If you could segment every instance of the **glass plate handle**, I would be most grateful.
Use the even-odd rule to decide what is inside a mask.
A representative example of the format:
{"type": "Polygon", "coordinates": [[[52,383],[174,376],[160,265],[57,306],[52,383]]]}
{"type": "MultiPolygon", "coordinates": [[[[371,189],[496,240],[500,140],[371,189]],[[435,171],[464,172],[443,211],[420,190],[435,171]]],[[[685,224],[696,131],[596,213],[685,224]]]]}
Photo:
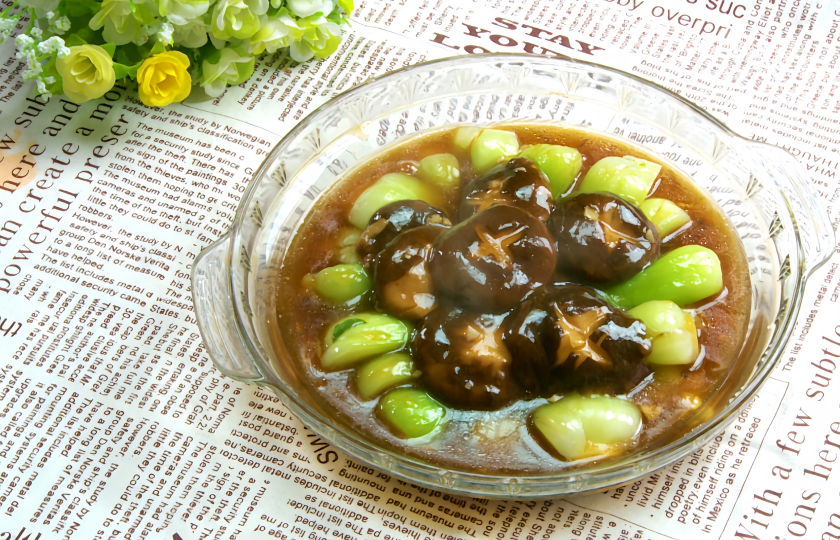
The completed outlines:
{"type": "Polygon", "coordinates": [[[749,146],[764,157],[763,165],[767,173],[771,175],[782,189],[797,223],[800,239],[805,255],[805,266],[803,275],[806,277],[810,275],[830,258],[836,247],[835,232],[826,208],[820,199],[815,195],[810,178],[799,162],[787,151],[776,146],[762,143],[750,143],[749,146]]]}
{"type": "Polygon", "coordinates": [[[235,318],[231,294],[229,273],[230,263],[230,233],[227,233],[202,251],[195,261],[192,276],[192,289],[195,313],[201,336],[211,358],[221,373],[231,378],[245,382],[253,382],[263,378],[240,336],[238,324],[235,318]]]}

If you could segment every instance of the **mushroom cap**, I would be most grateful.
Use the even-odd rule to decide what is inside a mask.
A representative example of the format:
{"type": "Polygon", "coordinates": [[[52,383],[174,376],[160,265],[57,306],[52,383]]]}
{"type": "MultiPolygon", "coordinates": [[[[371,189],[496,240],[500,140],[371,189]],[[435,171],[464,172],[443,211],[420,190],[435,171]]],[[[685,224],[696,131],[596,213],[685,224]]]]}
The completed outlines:
{"type": "Polygon", "coordinates": [[[370,219],[367,227],[363,232],[356,244],[356,248],[362,259],[362,264],[369,269],[378,253],[383,249],[399,234],[407,230],[426,225],[432,225],[442,227],[449,227],[451,222],[444,212],[420,200],[404,200],[390,203],[379,209],[370,219]]]}
{"type": "Polygon", "coordinates": [[[559,268],[570,270],[592,281],[602,283],[613,283],[625,281],[638,273],[658,257],[660,242],[659,235],[655,227],[640,210],[630,203],[610,193],[592,193],[579,195],[567,201],[553,213],[548,222],[548,226],[556,242],[559,268]]]}
{"type": "Polygon", "coordinates": [[[391,314],[401,319],[418,320],[426,316],[437,305],[432,286],[432,280],[428,270],[428,261],[432,251],[432,244],[439,234],[445,230],[443,227],[427,225],[403,231],[396,236],[378,255],[373,266],[375,288],[378,305],[391,314]]]}
{"type": "Polygon", "coordinates": [[[645,326],[641,322],[610,306],[595,289],[577,284],[552,284],[542,288],[517,307],[505,322],[504,340],[514,359],[512,373],[527,394],[541,395],[561,389],[588,387],[597,391],[628,392],[651,372],[643,361],[650,351],[650,343],[645,337],[645,326]]]}
{"type": "Polygon", "coordinates": [[[459,215],[461,220],[465,220],[477,213],[498,204],[511,205],[526,211],[544,223],[549,217],[554,208],[554,204],[548,179],[533,161],[523,158],[514,158],[474,179],[465,186],[459,215]]]}
{"type": "Polygon", "coordinates": [[[512,206],[498,205],[478,213],[467,220],[443,232],[436,239],[429,265],[436,292],[458,306],[484,312],[500,312],[512,308],[530,292],[550,279],[556,263],[554,243],[545,225],[540,221],[523,210],[512,206]]]}
{"type": "Polygon", "coordinates": [[[473,410],[496,410],[522,396],[521,389],[510,373],[512,358],[503,341],[502,332],[503,315],[482,314],[446,306],[437,309],[424,319],[418,328],[414,341],[414,355],[417,366],[422,372],[421,378],[427,389],[442,402],[452,407],[473,410]]]}

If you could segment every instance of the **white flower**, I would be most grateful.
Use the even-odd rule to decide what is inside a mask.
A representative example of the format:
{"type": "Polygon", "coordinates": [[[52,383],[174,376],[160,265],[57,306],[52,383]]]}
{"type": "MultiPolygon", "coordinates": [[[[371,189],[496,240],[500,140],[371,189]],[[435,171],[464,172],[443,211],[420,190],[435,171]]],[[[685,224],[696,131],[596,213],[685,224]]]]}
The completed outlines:
{"type": "Polygon", "coordinates": [[[205,14],[209,8],[210,0],[160,0],[159,7],[159,12],[161,16],[165,16],[173,25],[185,25],[190,21],[205,14]]]}
{"type": "Polygon", "coordinates": [[[47,89],[46,85],[51,85],[55,83],[55,78],[51,76],[46,77],[38,77],[36,80],[37,93],[48,99],[52,97],[52,93],[47,89]]]}
{"type": "Polygon", "coordinates": [[[273,53],[282,48],[290,46],[298,36],[301,30],[293,18],[285,10],[281,10],[279,14],[274,17],[262,16],[260,20],[260,29],[250,38],[249,51],[252,54],[260,54],[265,51],[269,53],[273,53]]]}
{"type": "Polygon", "coordinates": [[[37,49],[41,54],[56,53],[60,57],[64,57],[71,51],[66,47],[63,39],[57,36],[53,36],[37,45],[37,49]]]}
{"type": "Polygon", "coordinates": [[[174,30],[173,25],[167,22],[160,22],[162,23],[141,26],[141,35],[133,41],[136,45],[141,45],[147,42],[152,36],[155,40],[167,45],[172,45],[172,34],[174,30]]]}
{"type": "Polygon", "coordinates": [[[158,29],[158,25],[142,25],[140,29],[140,35],[132,41],[137,45],[143,45],[148,41],[149,37],[157,33],[158,29]]]}
{"type": "Polygon", "coordinates": [[[325,58],[334,52],[340,43],[342,30],[339,24],[331,22],[321,15],[315,15],[304,19],[296,21],[303,29],[302,37],[290,45],[290,55],[296,62],[305,62],[314,57],[321,59],[325,58]]]}
{"type": "Polygon", "coordinates": [[[43,38],[43,34],[42,30],[38,27],[36,26],[31,29],[30,32],[31,37],[36,41],[41,41],[43,38]]]}
{"type": "Polygon", "coordinates": [[[22,78],[25,80],[30,80],[38,76],[43,71],[43,67],[37,56],[36,52],[29,48],[25,53],[24,59],[25,59],[27,69],[22,72],[22,78]]]}
{"type": "MultiPolygon", "coordinates": [[[[29,35],[21,34],[16,37],[15,42],[18,49],[18,55],[23,53],[34,45],[34,41],[29,35]]],[[[21,56],[18,56],[18,59],[21,59],[21,56]]]]}
{"type": "Polygon", "coordinates": [[[18,21],[14,19],[10,19],[0,18],[0,31],[6,31],[11,32],[16,26],[18,21]]]}
{"type": "Polygon", "coordinates": [[[33,8],[38,17],[45,17],[47,13],[53,11],[58,7],[60,0],[20,0],[19,3],[23,8],[33,8]]]}
{"type": "Polygon", "coordinates": [[[99,11],[90,19],[89,26],[94,31],[104,27],[103,34],[105,41],[118,45],[124,45],[131,42],[135,42],[143,37],[142,26],[153,24],[158,8],[153,0],[103,0],[99,11]]]}
{"type": "Polygon", "coordinates": [[[210,97],[218,97],[223,93],[227,85],[238,85],[248,79],[253,72],[254,66],[254,57],[249,53],[231,48],[224,48],[206,60],[202,61],[199,83],[210,97]]]}
{"type": "Polygon", "coordinates": [[[18,21],[14,19],[8,19],[0,18],[0,45],[9,37],[16,26],[18,21]]]}
{"type": "Polygon", "coordinates": [[[268,0],[219,0],[215,5],[212,17],[211,30],[214,36],[220,40],[229,41],[233,38],[238,39],[247,39],[254,35],[260,28],[260,16],[266,13],[269,6],[268,0]]]}
{"type": "Polygon", "coordinates": [[[208,39],[216,49],[220,50],[224,48],[227,43],[227,41],[223,39],[220,39],[215,36],[212,31],[212,26],[208,32],[208,39]]]}
{"type": "Polygon", "coordinates": [[[174,30],[174,26],[167,22],[161,24],[156,36],[159,41],[165,44],[172,45],[172,38],[174,30]]]}
{"type": "Polygon", "coordinates": [[[43,95],[48,98],[51,97],[51,93],[47,92],[46,85],[44,79],[39,77],[36,81],[36,85],[38,94],[43,95]]]}
{"type": "Polygon", "coordinates": [[[286,7],[295,15],[302,18],[308,17],[319,12],[325,16],[330,14],[333,10],[335,6],[333,0],[286,0],[286,7]]]}
{"type": "Polygon", "coordinates": [[[209,26],[200,19],[189,21],[182,25],[175,25],[173,36],[174,43],[180,46],[188,48],[197,48],[201,47],[207,43],[208,37],[207,33],[209,26]]]}
{"type": "Polygon", "coordinates": [[[15,58],[25,62],[28,69],[22,73],[23,79],[28,80],[38,75],[42,69],[40,62],[37,57],[37,53],[34,40],[30,36],[23,34],[19,34],[15,39],[17,50],[15,58]]]}
{"type": "Polygon", "coordinates": [[[66,16],[63,16],[50,21],[49,26],[49,31],[54,34],[62,34],[70,30],[71,24],[69,20],[66,16]]]}

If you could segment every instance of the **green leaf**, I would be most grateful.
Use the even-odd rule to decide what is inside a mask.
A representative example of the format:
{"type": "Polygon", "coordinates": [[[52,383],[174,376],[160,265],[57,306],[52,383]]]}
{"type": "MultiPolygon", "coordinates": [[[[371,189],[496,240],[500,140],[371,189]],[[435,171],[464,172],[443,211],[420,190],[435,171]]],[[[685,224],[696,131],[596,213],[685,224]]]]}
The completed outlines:
{"type": "Polygon", "coordinates": [[[119,63],[129,66],[142,62],[146,55],[133,43],[128,43],[117,48],[114,60],[119,63]]]}
{"type": "Polygon", "coordinates": [[[66,46],[70,47],[74,46],[78,46],[86,44],[86,41],[79,36],[79,34],[73,34],[66,39],[65,44],[66,46]]]}
{"type": "Polygon", "coordinates": [[[159,41],[154,44],[154,45],[151,50],[150,55],[152,56],[165,52],[165,45],[159,41]]]}
{"type": "Polygon", "coordinates": [[[51,76],[60,78],[60,77],[55,66],[57,60],[57,56],[52,55],[48,62],[43,66],[43,70],[41,76],[45,78],[51,76]]]}
{"type": "Polygon", "coordinates": [[[329,21],[337,24],[341,24],[341,22],[344,18],[344,11],[338,5],[335,9],[328,14],[324,14],[325,18],[329,21]]]}
{"type": "MultiPolygon", "coordinates": [[[[87,22],[90,18],[90,14],[83,17],[85,21],[83,25],[77,25],[74,21],[72,28],[78,28],[78,31],[72,33],[78,38],[81,40],[81,44],[102,44],[104,41],[101,36],[101,31],[93,31],[87,26],[87,22]]],[[[80,19],[76,19],[77,22],[80,19]]]]}
{"type": "Polygon", "coordinates": [[[101,4],[93,0],[65,0],[63,3],[65,7],[65,11],[67,16],[72,18],[84,15],[89,19],[90,15],[99,11],[101,4]]]}
{"type": "Polygon", "coordinates": [[[113,66],[115,74],[115,79],[121,79],[125,77],[136,78],[136,74],[142,62],[132,65],[126,65],[118,63],[114,63],[113,66]]]}
{"type": "Polygon", "coordinates": [[[119,80],[129,75],[129,66],[117,63],[113,63],[113,67],[115,75],[115,79],[119,80]]]}
{"type": "Polygon", "coordinates": [[[55,79],[54,83],[46,85],[47,90],[54,95],[58,95],[63,93],[63,81],[60,75],[56,74],[52,75],[55,79]]]}
{"type": "Polygon", "coordinates": [[[101,46],[103,50],[105,50],[112,58],[114,55],[116,46],[112,43],[106,43],[102,45],[101,46]]]}
{"type": "Polygon", "coordinates": [[[201,60],[207,62],[212,65],[218,64],[221,58],[221,50],[216,48],[211,45],[209,49],[201,54],[201,60]]]}
{"type": "Polygon", "coordinates": [[[342,334],[351,328],[365,323],[365,321],[361,319],[356,318],[352,318],[344,321],[335,326],[333,330],[333,340],[337,340],[342,334]]]}

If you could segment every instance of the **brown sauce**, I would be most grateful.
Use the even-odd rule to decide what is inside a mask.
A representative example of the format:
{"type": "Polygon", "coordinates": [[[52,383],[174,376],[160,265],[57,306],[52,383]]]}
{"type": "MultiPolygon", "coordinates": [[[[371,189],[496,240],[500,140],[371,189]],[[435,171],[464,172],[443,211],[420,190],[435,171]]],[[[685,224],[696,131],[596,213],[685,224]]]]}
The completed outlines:
{"type": "MultiPolygon", "coordinates": [[[[453,148],[451,130],[442,130],[407,139],[357,167],[322,195],[298,231],[284,259],[279,278],[277,300],[280,337],[319,401],[370,440],[390,450],[454,469],[486,473],[545,474],[593,462],[585,460],[569,463],[550,458],[528,429],[528,415],[538,406],[547,402],[543,399],[520,400],[498,411],[450,410],[447,424],[432,440],[413,447],[394,435],[375,417],[376,400],[364,401],[357,396],[351,370],[325,374],[318,365],[326,329],[336,321],[361,309],[374,310],[373,306],[337,307],[323,300],[303,285],[306,276],[339,262],[340,239],[352,228],[346,217],[357,196],[385,173],[410,172],[413,163],[431,154],[452,153],[460,159],[462,187],[473,178],[468,155],[453,148]]],[[[737,233],[717,205],[686,176],[643,150],[604,136],[560,127],[511,124],[500,128],[516,132],[521,145],[548,143],[578,148],[584,159],[577,183],[594,163],[607,156],[632,156],[660,163],[664,168],[648,196],[670,199],[688,213],[692,221],[690,227],[662,244],[661,254],[689,244],[707,246],[719,256],[723,273],[724,293],[689,307],[697,309],[702,361],[696,366],[657,368],[651,380],[632,391],[627,397],[641,409],[645,425],[637,441],[617,451],[621,454],[661,446],[678,438],[712,413],[703,407],[713,392],[731,392],[726,379],[742,347],[749,320],[751,298],[746,258],[737,233]]],[[[456,218],[461,194],[455,194],[439,208],[456,218]]]]}

